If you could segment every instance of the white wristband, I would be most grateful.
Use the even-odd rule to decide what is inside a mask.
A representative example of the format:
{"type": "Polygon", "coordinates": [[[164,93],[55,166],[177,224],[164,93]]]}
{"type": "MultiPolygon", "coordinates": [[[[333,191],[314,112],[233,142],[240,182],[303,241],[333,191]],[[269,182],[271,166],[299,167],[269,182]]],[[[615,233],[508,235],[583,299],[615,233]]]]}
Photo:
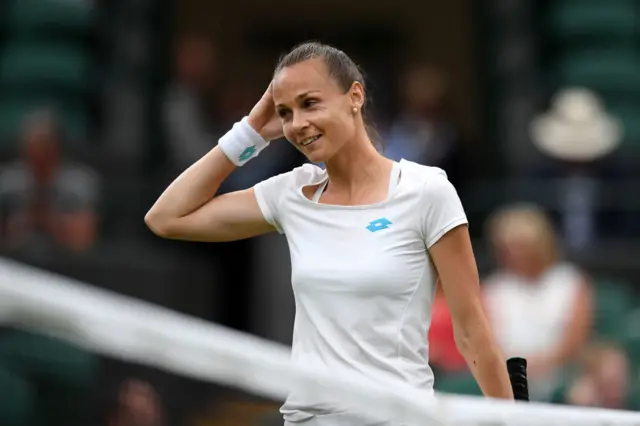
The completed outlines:
{"type": "Polygon", "coordinates": [[[218,144],[220,148],[232,163],[239,167],[243,165],[251,159],[255,157],[265,148],[270,144],[248,123],[247,117],[244,117],[241,121],[237,122],[226,134],[219,139],[218,144]]]}

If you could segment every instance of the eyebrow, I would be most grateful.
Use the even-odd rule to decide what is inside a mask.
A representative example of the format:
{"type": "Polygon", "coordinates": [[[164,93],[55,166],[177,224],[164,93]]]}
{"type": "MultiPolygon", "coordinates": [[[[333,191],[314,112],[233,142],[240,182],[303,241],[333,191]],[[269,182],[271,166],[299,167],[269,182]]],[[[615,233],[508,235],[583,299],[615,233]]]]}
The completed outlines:
{"type": "MultiPolygon", "coordinates": [[[[320,92],[320,90],[310,90],[300,94],[295,97],[296,100],[299,100],[304,98],[311,94],[320,92]]],[[[279,104],[275,106],[278,108],[284,106],[283,104],[279,104]]]]}

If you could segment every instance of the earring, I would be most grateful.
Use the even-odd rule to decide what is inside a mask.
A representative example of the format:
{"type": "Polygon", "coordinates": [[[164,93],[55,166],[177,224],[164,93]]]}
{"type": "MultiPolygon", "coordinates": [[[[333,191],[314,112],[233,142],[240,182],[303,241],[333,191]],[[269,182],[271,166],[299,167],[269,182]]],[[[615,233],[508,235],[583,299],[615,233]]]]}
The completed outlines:
{"type": "Polygon", "coordinates": [[[356,107],[353,108],[353,112],[355,115],[358,111],[358,108],[356,107]]]}

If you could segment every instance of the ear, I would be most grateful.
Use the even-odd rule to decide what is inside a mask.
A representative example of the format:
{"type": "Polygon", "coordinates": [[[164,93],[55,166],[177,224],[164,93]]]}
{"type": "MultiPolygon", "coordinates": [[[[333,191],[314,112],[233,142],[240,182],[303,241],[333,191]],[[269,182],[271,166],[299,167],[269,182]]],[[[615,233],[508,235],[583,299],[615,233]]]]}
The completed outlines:
{"type": "Polygon", "coordinates": [[[352,85],[349,91],[349,94],[351,102],[351,107],[361,110],[365,102],[365,94],[363,85],[359,81],[355,81],[352,85]]]}

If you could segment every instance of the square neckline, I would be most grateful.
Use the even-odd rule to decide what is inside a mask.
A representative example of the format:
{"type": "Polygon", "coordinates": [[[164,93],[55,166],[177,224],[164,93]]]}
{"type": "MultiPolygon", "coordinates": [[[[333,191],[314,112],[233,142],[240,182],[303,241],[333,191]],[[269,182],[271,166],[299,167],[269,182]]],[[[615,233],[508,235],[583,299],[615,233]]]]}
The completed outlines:
{"type": "Polygon", "coordinates": [[[378,207],[388,203],[394,198],[398,191],[399,186],[401,182],[402,162],[405,160],[400,160],[400,162],[393,161],[392,168],[390,174],[389,186],[386,199],[375,203],[354,205],[332,204],[321,203],[313,200],[319,199],[328,184],[329,180],[326,170],[324,170],[324,176],[318,183],[314,183],[303,185],[298,187],[296,192],[308,203],[319,208],[327,208],[353,210],[361,210],[378,207]],[[319,186],[314,193],[314,194],[311,200],[304,194],[303,189],[308,186],[316,185],[319,184],[319,186]]]}

